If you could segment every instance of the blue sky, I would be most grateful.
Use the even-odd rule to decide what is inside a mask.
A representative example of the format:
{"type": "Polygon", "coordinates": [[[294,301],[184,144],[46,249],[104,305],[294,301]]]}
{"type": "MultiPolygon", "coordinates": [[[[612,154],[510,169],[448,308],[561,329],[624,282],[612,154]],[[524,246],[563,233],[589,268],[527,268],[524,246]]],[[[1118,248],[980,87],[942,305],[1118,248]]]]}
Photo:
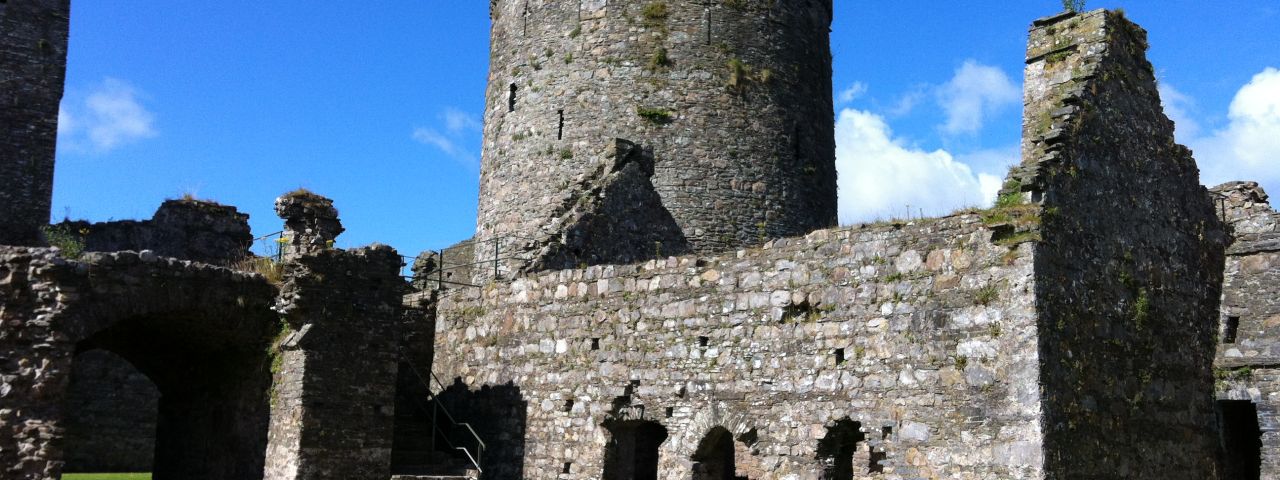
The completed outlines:
{"type": "MultiPolygon", "coordinates": [[[[482,108],[488,56],[487,2],[407,0],[368,2],[181,2],[154,0],[74,1],[66,96],[61,117],[53,215],[94,220],[149,218],[161,201],[188,193],[240,207],[260,235],[280,229],[271,207],[276,195],[301,186],[334,198],[348,230],[338,242],[342,247],[387,242],[409,255],[467,238],[474,230],[482,108]]],[[[937,214],[986,201],[1008,165],[1016,160],[1020,126],[1022,61],[1029,22],[1061,9],[1057,0],[976,2],[838,0],[832,35],[842,222],[907,215],[907,211],[937,214]]],[[[1253,178],[1280,193],[1280,37],[1280,2],[1274,0],[1090,2],[1089,7],[1122,7],[1150,32],[1153,59],[1169,113],[1179,122],[1179,140],[1195,149],[1207,183],[1253,178]]]]}

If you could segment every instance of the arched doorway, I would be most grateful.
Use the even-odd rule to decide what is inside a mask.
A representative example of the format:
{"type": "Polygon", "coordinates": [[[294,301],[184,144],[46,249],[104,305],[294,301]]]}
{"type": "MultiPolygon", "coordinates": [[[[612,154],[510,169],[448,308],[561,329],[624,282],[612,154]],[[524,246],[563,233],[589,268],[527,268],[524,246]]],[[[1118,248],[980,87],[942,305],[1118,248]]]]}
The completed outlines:
{"type": "Polygon", "coordinates": [[[1257,407],[1251,400],[1219,400],[1217,404],[1221,431],[1221,446],[1223,454],[1224,474],[1223,478],[1247,480],[1261,478],[1262,433],[1259,425],[1257,407]]]}
{"type": "Polygon", "coordinates": [[[826,436],[819,441],[817,452],[817,456],[823,468],[821,478],[825,480],[849,480],[854,478],[855,464],[867,462],[865,457],[860,463],[857,458],[859,454],[858,445],[865,440],[865,435],[861,430],[861,424],[846,417],[828,427],[826,436]]]}
{"type": "Polygon", "coordinates": [[[735,480],[735,449],[733,436],[726,428],[717,426],[705,435],[693,456],[692,476],[693,480],[735,480]]]}
{"type": "MultiPolygon", "coordinates": [[[[155,480],[178,479],[236,479],[255,480],[262,477],[270,412],[271,370],[270,342],[277,324],[270,312],[228,312],[211,305],[196,304],[189,308],[172,310],[164,309],[104,322],[107,326],[77,342],[75,362],[82,362],[98,351],[110,352],[129,363],[153,382],[159,394],[156,410],[154,461],[150,469],[155,480]]],[[[87,324],[97,323],[99,316],[85,310],[87,324]]],[[[74,418],[78,412],[67,410],[67,415],[74,418]]],[[[77,439],[69,439],[72,447],[77,439]]]]}
{"type": "Polygon", "coordinates": [[[669,435],[667,429],[657,422],[649,421],[611,421],[604,424],[610,435],[609,443],[606,448],[603,480],[658,480],[659,448],[669,435]]]}
{"type": "Polygon", "coordinates": [[[271,408],[273,340],[280,331],[279,315],[271,310],[278,290],[263,278],[226,269],[130,252],[88,254],[76,263],[60,260],[50,252],[41,250],[0,256],[0,271],[13,281],[0,286],[0,293],[7,299],[4,313],[14,334],[0,339],[0,350],[19,360],[2,365],[6,374],[13,373],[21,390],[11,393],[14,417],[3,419],[13,425],[38,425],[7,438],[0,437],[0,460],[22,469],[17,473],[61,472],[66,447],[85,446],[62,428],[87,407],[76,403],[68,390],[77,363],[108,355],[152,382],[156,391],[153,478],[157,480],[260,480],[263,474],[271,408]],[[14,458],[18,445],[36,445],[22,458],[14,458]],[[41,368],[15,368],[14,363],[37,365],[41,368]]]}

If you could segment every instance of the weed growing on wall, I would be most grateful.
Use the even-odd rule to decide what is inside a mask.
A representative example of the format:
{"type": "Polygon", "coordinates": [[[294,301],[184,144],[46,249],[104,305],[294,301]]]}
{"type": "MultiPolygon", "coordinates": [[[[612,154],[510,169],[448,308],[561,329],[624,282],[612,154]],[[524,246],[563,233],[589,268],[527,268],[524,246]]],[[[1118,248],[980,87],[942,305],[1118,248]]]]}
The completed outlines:
{"type": "Polygon", "coordinates": [[[42,227],[42,231],[46,241],[49,245],[58,248],[62,257],[70,259],[77,259],[83,254],[85,247],[84,237],[89,233],[87,229],[82,229],[76,232],[70,227],[66,225],[50,225],[42,227]]]}

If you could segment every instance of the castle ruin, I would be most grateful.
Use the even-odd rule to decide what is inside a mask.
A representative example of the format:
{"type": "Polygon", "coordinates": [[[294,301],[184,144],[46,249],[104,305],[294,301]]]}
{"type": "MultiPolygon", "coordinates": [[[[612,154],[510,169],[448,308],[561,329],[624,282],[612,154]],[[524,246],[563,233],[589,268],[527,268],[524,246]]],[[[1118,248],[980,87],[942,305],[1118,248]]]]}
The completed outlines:
{"type": "Polygon", "coordinates": [[[231,207],[189,199],[167,201],[150,221],[59,224],[80,236],[86,253],[76,256],[44,245],[38,233],[47,223],[53,144],[66,50],[67,0],[12,0],[0,4],[0,65],[24,108],[5,111],[0,200],[0,329],[0,478],[53,480],[69,469],[149,468],[157,479],[632,479],[1265,478],[1280,471],[1274,344],[1280,219],[1257,184],[1233,183],[1205,191],[1190,151],[1176,143],[1155,87],[1144,31],[1117,12],[1064,13],[1034,21],[1027,52],[1022,162],[1009,174],[996,206],[938,218],[836,228],[829,39],[832,2],[491,1],[494,49],[489,81],[477,237],[451,254],[494,264],[445,281],[446,259],[421,255],[410,280],[398,275],[406,259],[385,245],[345,251],[332,246],[343,230],[334,201],[307,191],[289,192],[275,202],[284,225],[277,259],[253,256],[246,216],[231,207]]]}

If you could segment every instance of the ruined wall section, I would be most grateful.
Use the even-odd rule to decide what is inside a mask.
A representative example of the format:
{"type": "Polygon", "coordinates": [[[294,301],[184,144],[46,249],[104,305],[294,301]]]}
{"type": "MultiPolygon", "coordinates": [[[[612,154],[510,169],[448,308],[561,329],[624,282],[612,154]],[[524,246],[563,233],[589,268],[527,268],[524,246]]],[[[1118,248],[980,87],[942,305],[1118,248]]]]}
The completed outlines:
{"type": "Polygon", "coordinates": [[[76,352],[103,349],[117,354],[153,380],[161,391],[154,475],[169,478],[250,480],[261,478],[266,437],[270,361],[265,357],[277,319],[268,308],[276,290],[259,276],[182,260],[161,258],[147,252],[88,253],[76,261],[64,260],[52,249],[0,247],[0,319],[6,327],[0,331],[0,463],[4,478],[35,480],[57,479],[63,468],[67,413],[67,391],[76,352]]]}
{"type": "Polygon", "coordinates": [[[249,215],[240,212],[234,207],[201,200],[178,199],[164,201],[150,220],[137,221],[131,220],[94,223],[83,221],[64,221],[54,226],[67,235],[83,240],[85,251],[101,252],[150,250],[159,256],[170,257],[219,265],[226,265],[249,257],[253,239],[248,222],[249,215]]]}
{"type": "Polygon", "coordinates": [[[854,473],[882,478],[1038,478],[1041,456],[1031,244],[997,245],[976,214],[908,224],[821,231],[714,258],[678,257],[625,266],[602,266],[548,273],[483,290],[461,290],[443,300],[438,317],[435,373],[452,386],[441,394],[461,421],[475,422],[491,448],[484,460],[487,478],[600,479],[611,436],[606,425],[644,420],[660,423],[670,434],[660,447],[659,479],[689,479],[698,442],[718,425],[733,433],[739,474],[760,478],[828,479],[819,443],[843,417],[860,422],[867,441],[859,444],[854,473]]]}
{"type": "Polygon", "coordinates": [[[1219,335],[1220,341],[1217,362],[1220,367],[1231,368],[1253,365],[1280,365],[1280,214],[1271,208],[1267,194],[1256,183],[1234,182],[1215,187],[1213,191],[1221,201],[1220,210],[1231,227],[1234,241],[1227,251],[1221,323],[1219,335]]]}
{"type": "MultiPolygon", "coordinates": [[[[501,0],[492,3],[492,53],[487,95],[477,240],[516,235],[543,242],[564,232],[552,210],[581,195],[578,185],[611,158],[603,152],[619,137],[652,151],[656,161],[652,182],[662,204],[696,252],[715,252],[831,226],[836,222],[833,116],[829,38],[832,2],[775,2],[752,0],[742,2],[501,0]]],[[[540,245],[518,245],[514,248],[533,254],[540,245]]],[[[634,256],[652,255],[650,245],[634,256]]],[[[603,216],[627,214],[601,210],[603,216]]]]}
{"type": "Polygon", "coordinates": [[[1231,182],[1211,189],[1219,203],[1219,212],[1231,228],[1234,243],[1227,249],[1227,253],[1216,361],[1217,393],[1220,400],[1249,400],[1256,406],[1261,434],[1261,455],[1260,472],[1263,478],[1280,477],[1280,401],[1276,398],[1280,390],[1280,325],[1280,214],[1271,207],[1267,193],[1255,182],[1231,182]]]}
{"type": "Polygon", "coordinates": [[[334,249],[309,251],[285,263],[285,282],[275,308],[288,326],[280,341],[272,397],[272,410],[265,478],[273,480],[357,479],[382,480],[390,478],[397,372],[400,350],[398,330],[402,319],[401,301],[409,286],[398,277],[402,261],[394,249],[381,245],[350,251],[334,249]]]}
{"type": "Polygon", "coordinates": [[[1026,80],[1023,162],[1001,197],[1038,205],[1040,243],[1036,249],[1037,307],[1039,318],[1047,478],[1113,477],[1214,479],[1216,440],[1211,367],[1223,263],[1224,231],[1202,186],[1191,152],[1174,142],[1173,125],[1163,114],[1151,64],[1146,59],[1146,32],[1117,12],[1099,11],[1082,14],[1066,14],[1037,21],[1031,32],[1026,80]]]}
{"type": "Polygon", "coordinates": [[[0,470],[5,478],[25,480],[52,480],[61,474],[63,452],[60,439],[65,427],[60,424],[62,412],[60,407],[69,378],[73,349],[48,319],[55,317],[67,307],[59,303],[55,285],[52,281],[60,271],[47,267],[57,263],[56,253],[46,250],[0,248],[0,291],[4,292],[0,306],[0,320],[6,327],[0,331],[0,398],[0,470]]]}
{"type": "MultiPolygon", "coordinates": [[[[68,428],[66,436],[68,470],[73,472],[148,471],[152,469],[157,429],[156,417],[159,394],[154,385],[134,367],[107,352],[97,351],[77,355],[69,389],[68,428]]],[[[150,220],[91,223],[84,221],[64,221],[52,227],[65,237],[81,241],[87,252],[148,251],[159,257],[169,257],[219,265],[230,265],[249,257],[252,240],[247,215],[230,206],[190,199],[165,200],[150,220]]]]}
{"type": "Polygon", "coordinates": [[[0,111],[0,206],[0,245],[36,245],[42,243],[39,228],[48,224],[52,195],[58,111],[63,92],[67,52],[70,8],[69,0],[17,0],[0,4],[0,105],[5,105],[0,111]]]}

